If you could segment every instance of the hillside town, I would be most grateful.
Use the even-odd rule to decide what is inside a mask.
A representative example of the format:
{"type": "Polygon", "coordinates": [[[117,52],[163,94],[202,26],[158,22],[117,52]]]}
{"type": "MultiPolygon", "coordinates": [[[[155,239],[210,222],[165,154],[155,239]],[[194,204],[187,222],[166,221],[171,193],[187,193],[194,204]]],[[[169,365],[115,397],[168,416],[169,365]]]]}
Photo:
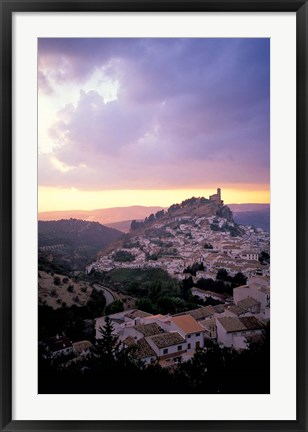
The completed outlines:
{"type": "MultiPolygon", "coordinates": [[[[205,270],[197,272],[194,280],[205,276],[215,278],[218,269],[225,268],[232,276],[241,271],[247,277],[254,275],[269,276],[269,263],[260,263],[259,256],[262,252],[269,253],[270,249],[270,235],[261,229],[252,226],[240,225],[235,227],[236,223],[225,218],[214,215],[209,217],[192,216],[187,213],[180,216],[169,217],[166,222],[159,220],[152,224],[150,234],[131,235],[127,246],[112,250],[109,254],[101,256],[99,260],[89,265],[86,269],[88,273],[93,269],[104,273],[116,268],[164,268],[173,278],[182,279],[186,277],[184,270],[195,263],[203,263],[205,270]]],[[[221,192],[219,188],[214,197],[223,203],[220,198],[221,192]]]]}
{"type": "MultiPolygon", "coordinates": [[[[199,349],[206,349],[209,342],[238,351],[249,349],[250,344],[260,342],[270,319],[270,265],[269,261],[270,243],[269,233],[252,226],[236,225],[229,214],[227,218],[215,215],[205,216],[196,215],[187,208],[183,215],[173,215],[153,221],[147,229],[135,233],[131,229],[131,235],[118,246],[85,268],[87,275],[96,272],[107,274],[115,269],[146,269],[157,268],[164,269],[172,278],[183,282],[189,278],[192,282],[191,295],[198,300],[194,309],[175,313],[151,313],[135,308],[127,309],[114,313],[97,316],[94,320],[94,341],[71,341],[64,334],[55,336],[49,340],[46,356],[53,359],[62,358],[62,366],[67,366],[95,355],[95,345],[99,343],[104,334],[103,329],[109,325],[122,350],[133,348],[133,356],[145,365],[158,364],[164,368],[174,367],[178,364],[191,360],[199,349]],[[219,272],[225,272],[230,279],[240,274],[245,283],[225,292],[218,292],[200,288],[197,282],[210,279],[217,280],[219,272]]],[[[220,210],[223,205],[220,188],[216,194],[209,198],[209,202],[215,202],[220,210]]]]}

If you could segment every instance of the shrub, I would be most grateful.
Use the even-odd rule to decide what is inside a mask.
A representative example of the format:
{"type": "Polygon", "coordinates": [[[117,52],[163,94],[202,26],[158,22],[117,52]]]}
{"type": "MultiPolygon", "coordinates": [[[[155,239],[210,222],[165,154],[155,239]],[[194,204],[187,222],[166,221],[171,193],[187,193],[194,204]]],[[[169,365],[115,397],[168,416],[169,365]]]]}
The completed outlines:
{"type": "Polygon", "coordinates": [[[58,285],[56,286],[60,285],[61,281],[59,276],[55,276],[53,280],[55,285],[58,285]]]}

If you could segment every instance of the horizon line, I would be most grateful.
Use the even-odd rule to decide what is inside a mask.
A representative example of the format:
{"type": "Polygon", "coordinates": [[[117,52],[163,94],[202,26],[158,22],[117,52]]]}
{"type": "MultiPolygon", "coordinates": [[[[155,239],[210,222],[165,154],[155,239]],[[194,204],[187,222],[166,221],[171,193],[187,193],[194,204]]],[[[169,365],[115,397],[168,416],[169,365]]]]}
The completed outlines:
{"type": "MultiPolygon", "coordinates": [[[[140,207],[149,208],[154,207],[158,207],[162,209],[167,209],[171,206],[167,207],[155,205],[147,205],[147,206],[139,204],[135,204],[133,205],[121,206],[107,207],[95,208],[87,210],[87,209],[77,209],[55,210],[46,210],[36,212],[39,214],[43,213],[47,213],[62,212],[60,213],[69,212],[90,212],[108,209],[125,208],[140,207]]],[[[223,204],[226,206],[233,205],[270,205],[270,202],[257,203],[251,202],[246,202],[236,203],[232,202],[234,203],[223,204]]]]}

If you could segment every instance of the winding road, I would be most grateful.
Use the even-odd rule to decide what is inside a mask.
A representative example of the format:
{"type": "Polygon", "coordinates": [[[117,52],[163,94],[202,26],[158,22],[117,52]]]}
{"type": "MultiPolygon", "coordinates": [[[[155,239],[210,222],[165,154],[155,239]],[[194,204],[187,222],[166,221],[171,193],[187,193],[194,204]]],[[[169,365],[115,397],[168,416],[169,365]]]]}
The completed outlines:
{"type": "Polygon", "coordinates": [[[98,291],[102,292],[106,300],[106,306],[111,303],[120,298],[119,297],[115,292],[114,292],[110,289],[106,287],[99,284],[94,284],[93,287],[98,291]]]}

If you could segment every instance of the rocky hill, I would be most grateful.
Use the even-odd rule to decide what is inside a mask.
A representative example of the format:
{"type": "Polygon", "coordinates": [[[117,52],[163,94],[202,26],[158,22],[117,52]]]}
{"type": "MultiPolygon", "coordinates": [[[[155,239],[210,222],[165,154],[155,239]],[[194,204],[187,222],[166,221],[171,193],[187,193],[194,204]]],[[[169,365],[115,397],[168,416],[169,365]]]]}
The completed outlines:
{"type": "Polygon", "coordinates": [[[131,232],[151,227],[155,223],[159,222],[164,224],[176,219],[186,217],[207,217],[216,216],[224,218],[229,222],[233,222],[233,214],[229,207],[223,204],[223,202],[220,198],[220,189],[218,194],[213,195],[208,199],[201,197],[196,198],[194,197],[190,198],[183,201],[179,204],[173,204],[166,210],[161,210],[151,214],[142,221],[133,220],[131,224],[131,232]]]}

